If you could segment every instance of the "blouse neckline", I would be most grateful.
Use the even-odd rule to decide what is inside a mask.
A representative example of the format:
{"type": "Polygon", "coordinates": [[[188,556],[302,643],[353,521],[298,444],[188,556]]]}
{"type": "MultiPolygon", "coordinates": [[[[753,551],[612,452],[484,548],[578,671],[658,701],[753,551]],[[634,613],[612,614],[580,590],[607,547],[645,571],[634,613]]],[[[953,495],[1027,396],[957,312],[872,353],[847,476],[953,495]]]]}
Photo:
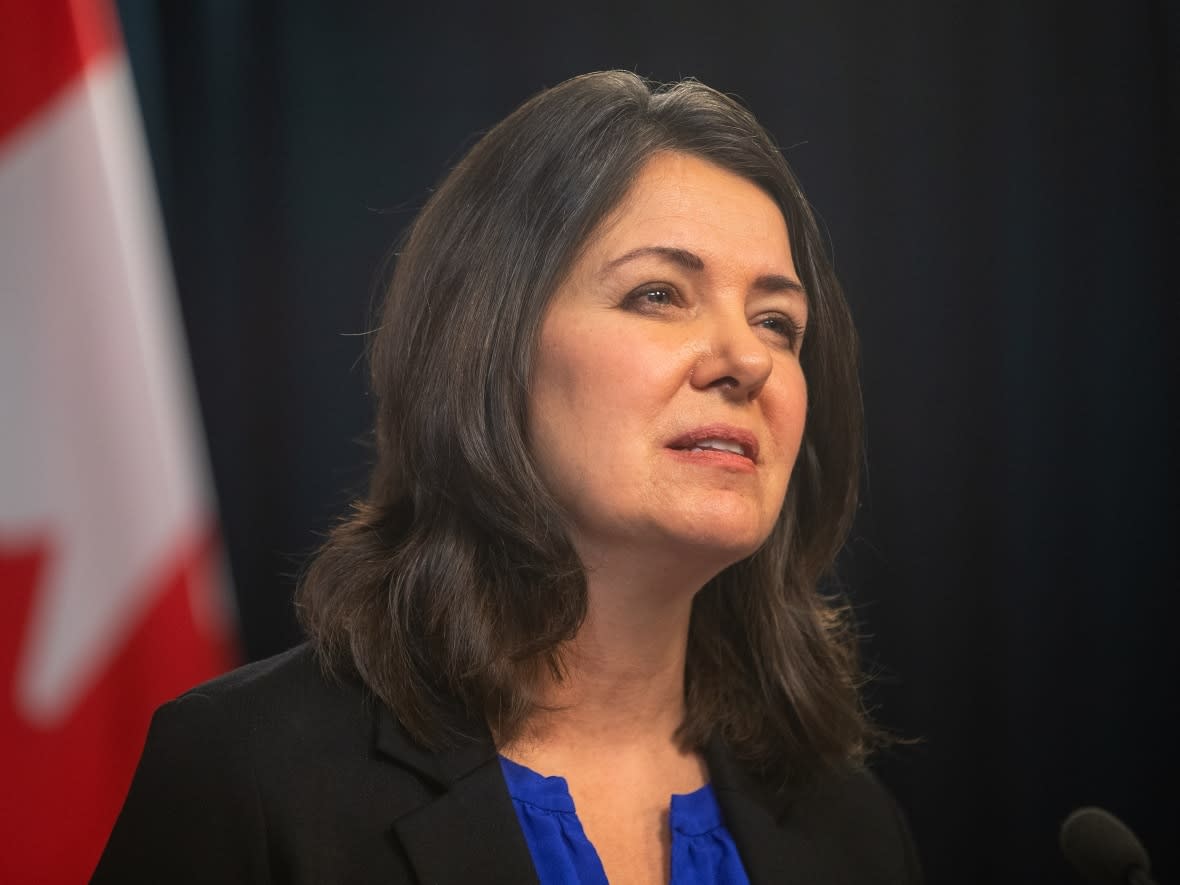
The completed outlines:
{"type": "MultiPolygon", "coordinates": [[[[514,800],[545,811],[576,815],[576,809],[566,779],[560,776],[547,776],[501,755],[500,759],[510,795],[514,800]]],[[[710,783],[706,783],[690,793],[670,795],[670,827],[686,836],[703,835],[723,825],[721,813],[710,783]]]]}

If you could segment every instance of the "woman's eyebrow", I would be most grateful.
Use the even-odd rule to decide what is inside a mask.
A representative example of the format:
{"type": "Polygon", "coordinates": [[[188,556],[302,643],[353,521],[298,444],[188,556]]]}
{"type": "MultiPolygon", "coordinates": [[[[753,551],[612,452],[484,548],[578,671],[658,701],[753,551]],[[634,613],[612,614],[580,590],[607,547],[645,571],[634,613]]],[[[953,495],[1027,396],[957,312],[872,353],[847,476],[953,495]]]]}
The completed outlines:
{"type": "Polygon", "coordinates": [[[788,276],[777,274],[760,275],[754,282],[752,288],[768,293],[790,292],[806,297],[806,290],[800,282],[788,276]]]}
{"type": "Polygon", "coordinates": [[[680,266],[687,270],[697,272],[702,271],[705,266],[704,261],[694,253],[682,248],[663,246],[644,246],[629,251],[622,255],[609,261],[603,268],[604,275],[624,264],[642,257],[654,256],[662,258],[680,266]]]}
{"type": "MultiPolygon", "coordinates": [[[[644,257],[655,256],[671,262],[691,272],[702,272],[706,263],[696,254],[686,249],[666,246],[643,246],[629,251],[609,261],[602,270],[602,275],[606,275],[626,263],[644,257]]],[[[768,293],[792,292],[806,297],[806,291],[802,284],[790,276],[779,274],[766,274],[758,277],[752,284],[752,288],[768,293]]]]}

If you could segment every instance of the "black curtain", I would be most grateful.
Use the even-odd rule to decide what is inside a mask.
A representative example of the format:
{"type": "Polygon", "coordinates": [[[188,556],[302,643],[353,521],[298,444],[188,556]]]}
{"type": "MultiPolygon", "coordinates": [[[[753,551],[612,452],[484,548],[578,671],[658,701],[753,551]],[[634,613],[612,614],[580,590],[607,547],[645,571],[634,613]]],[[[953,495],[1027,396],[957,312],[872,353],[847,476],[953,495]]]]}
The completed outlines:
{"type": "Polygon", "coordinates": [[[369,418],[362,337],[396,237],[440,177],[480,133],[537,90],[583,71],[621,66],[660,80],[692,76],[743,98],[778,139],[819,211],[862,333],[868,432],[865,501],[840,574],[860,613],[878,718],[914,743],[888,752],[877,766],[909,811],[932,883],[1076,882],[1056,850],[1056,826],[1074,805],[1099,803],[1118,813],[1142,835],[1163,883],[1180,881],[1172,708],[1178,606],[1173,518],[1176,374],[1171,363],[1175,295],[1180,8],[1166,0],[1107,3],[781,3],[417,4],[150,3],[119,2],[162,197],[249,658],[266,656],[300,640],[289,603],[295,575],[325,529],[365,483],[369,418]]]}

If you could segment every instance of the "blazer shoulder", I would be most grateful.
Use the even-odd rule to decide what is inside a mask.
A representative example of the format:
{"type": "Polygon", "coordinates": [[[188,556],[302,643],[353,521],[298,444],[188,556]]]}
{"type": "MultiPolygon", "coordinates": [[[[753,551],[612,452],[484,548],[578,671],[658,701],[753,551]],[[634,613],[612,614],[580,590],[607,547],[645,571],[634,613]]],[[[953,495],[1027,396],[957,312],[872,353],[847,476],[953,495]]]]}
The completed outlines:
{"type": "Polygon", "coordinates": [[[269,880],[266,829],[249,737],[250,725],[247,718],[234,714],[221,702],[226,693],[219,689],[207,695],[197,688],[159,707],[153,716],[142,754],[123,807],[92,879],[94,883],[168,881],[182,883],[205,881],[234,882],[260,882],[269,880]]]}
{"type": "Polygon", "coordinates": [[[704,751],[725,821],[735,839],[752,882],[823,882],[832,885],[920,885],[923,876],[905,818],[891,794],[867,768],[844,763],[817,773],[804,785],[777,790],[765,779],[741,764],[727,745],[716,739],[704,751]]]}
{"type": "Polygon", "coordinates": [[[859,818],[890,817],[896,804],[892,795],[873,772],[863,765],[849,765],[829,772],[819,777],[798,793],[795,798],[796,802],[807,806],[813,813],[822,809],[829,809],[832,813],[846,816],[850,810],[855,810],[859,818]]]}
{"type": "Polygon", "coordinates": [[[398,822],[434,802],[438,788],[410,765],[381,753],[377,738],[383,709],[355,677],[326,677],[311,646],[303,645],[272,658],[247,665],[196,687],[156,710],[131,788],[94,877],[93,882],[256,883],[273,882],[411,882],[406,855],[394,835],[398,822]]]}
{"type": "MultiPolygon", "coordinates": [[[[266,660],[250,664],[189,690],[156,710],[132,784],[93,881],[248,882],[269,881],[279,859],[292,857],[292,843],[316,844],[315,837],[304,832],[318,810],[325,810],[324,819],[356,824],[343,792],[392,774],[370,768],[374,707],[357,680],[326,678],[312,648],[305,644],[266,660]]],[[[403,777],[391,786],[393,794],[410,802],[421,793],[403,777]]]]}
{"type": "Polygon", "coordinates": [[[371,694],[355,676],[331,675],[325,672],[313,647],[306,642],[275,656],[245,665],[191,689],[160,708],[170,715],[195,716],[215,715],[230,727],[246,727],[252,743],[264,749],[273,741],[290,747],[302,740],[314,740],[317,733],[331,730],[342,732],[368,731],[361,724],[371,721],[375,702],[371,694]]]}
{"type": "MultiPolygon", "coordinates": [[[[198,696],[231,708],[238,705],[246,706],[288,697],[296,697],[327,688],[335,682],[324,673],[314,649],[307,641],[274,656],[241,666],[190,689],[179,696],[177,701],[198,696]]],[[[335,690],[346,682],[340,681],[335,690]]]]}
{"type": "Polygon", "coordinates": [[[798,796],[786,813],[818,845],[841,857],[852,866],[887,874],[880,881],[917,884],[923,881],[920,861],[905,814],[892,794],[871,770],[863,766],[849,766],[821,778],[798,796]]]}

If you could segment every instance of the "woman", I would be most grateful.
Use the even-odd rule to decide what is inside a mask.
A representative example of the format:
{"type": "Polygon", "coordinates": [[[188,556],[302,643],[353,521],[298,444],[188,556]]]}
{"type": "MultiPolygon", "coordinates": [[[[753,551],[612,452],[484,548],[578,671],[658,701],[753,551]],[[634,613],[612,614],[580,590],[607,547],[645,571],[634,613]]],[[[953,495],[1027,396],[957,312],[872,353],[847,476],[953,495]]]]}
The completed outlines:
{"type": "Polygon", "coordinates": [[[369,493],[331,535],[304,577],[297,601],[311,644],[198,688],[158,711],[128,800],[95,877],[97,881],[490,882],[915,882],[920,875],[901,813],[860,764],[876,736],[858,704],[855,656],[839,610],[816,592],[848,529],[857,495],[860,417],[854,330],[807,204],[779,152],[749,112],[695,81],[655,90],[633,74],[612,71],[576,78],[534,97],[481,140],[446,179],[416,220],[401,253],[371,349],[377,459],[369,493]]]}

